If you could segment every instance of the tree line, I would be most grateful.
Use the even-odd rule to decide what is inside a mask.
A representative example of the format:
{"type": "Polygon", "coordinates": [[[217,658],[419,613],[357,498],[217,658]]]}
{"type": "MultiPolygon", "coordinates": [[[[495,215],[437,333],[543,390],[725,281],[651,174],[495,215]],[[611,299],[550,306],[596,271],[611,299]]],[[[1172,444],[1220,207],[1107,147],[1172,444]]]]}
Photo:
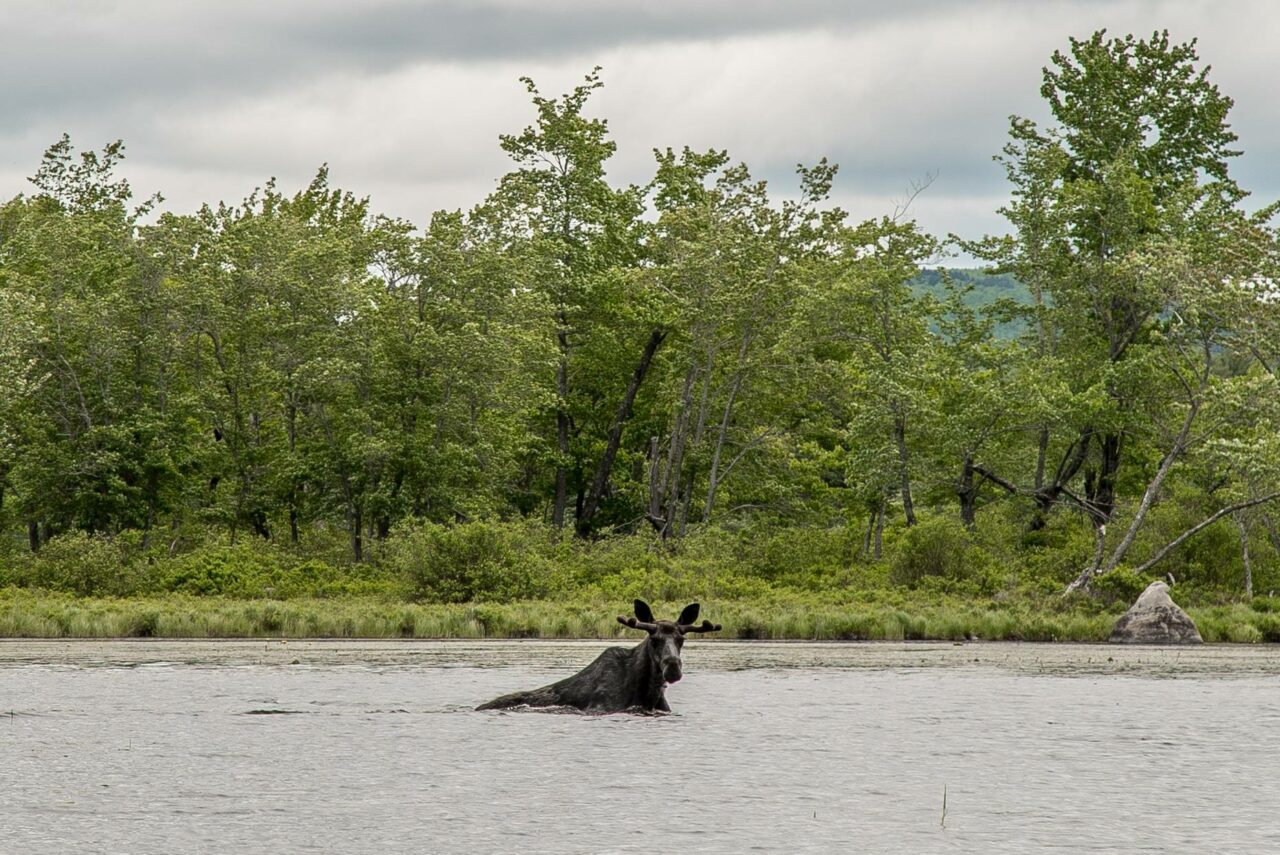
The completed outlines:
{"type": "Polygon", "coordinates": [[[885,525],[914,526],[922,513],[952,515],[970,530],[982,525],[987,508],[1014,506],[1026,538],[1064,514],[1092,531],[1094,548],[1070,589],[1126,564],[1145,570],[1185,540],[1133,549],[1152,511],[1163,501],[1186,509],[1185,539],[1224,519],[1235,521],[1246,556],[1251,533],[1280,545],[1269,507],[1280,494],[1280,248],[1273,204],[1248,212],[1245,191],[1231,177],[1230,106],[1189,44],[1095,34],[1052,56],[1041,90],[1053,120],[1045,126],[1014,116],[1000,161],[1009,178],[1008,235],[971,240],[927,234],[901,210],[858,223],[829,201],[838,168],[824,160],[801,168],[781,197],[724,151],[657,150],[651,181],[618,187],[606,173],[615,148],[606,121],[587,112],[600,70],[554,99],[525,79],[535,115],[531,125],[498,141],[513,163],[492,194],[468,211],[438,211],[424,229],[373,212],[367,199],[330,186],[327,168],[292,196],[269,181],[238,204],[206,205],[193,214],[160,213],[116,175],[124,145],[78,153],[66,136],[47,149],[28,193],[0,206],[0,527],[33,551],[63,532],[138,533],[144,544],[194,527],[220,537],[302,542],[318,531],[344,530],[352,558],[411,523],[540,518],[567,537],[598,538],[643,530],[672,545],[697,525],[859,526],[867,555],[878,557],[885,525]],[[1025,285],[1023,298],[966,302],[972,283],[937,266],[956,249],[1025,285]]]}

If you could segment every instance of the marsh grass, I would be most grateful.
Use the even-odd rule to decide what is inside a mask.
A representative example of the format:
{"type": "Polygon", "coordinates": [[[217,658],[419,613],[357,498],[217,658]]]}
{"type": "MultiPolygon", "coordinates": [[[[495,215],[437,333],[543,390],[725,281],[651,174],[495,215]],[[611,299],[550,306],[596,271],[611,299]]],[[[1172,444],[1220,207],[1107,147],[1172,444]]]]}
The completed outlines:
{"type": "MultiPolygon", "coordinates": [[[[539,638],[554,639],[630,637],[614,617],[624,610],[617,601],[416,604],[385,597],[239,599],[175,594],[132,598],[96,598],[11,588],[0,589],[0,637],[21,638],[454,638],[539,638]]],[[[1015,602],[903,599],[897,596],[837,603],[821,602],[815,597],[704,602],[702,614],[724,625],[721,638],[775,640],[932,640],[1105,641],[1121,611],[1087,603],[1065,604],[1060,598],[1015,602]]],[[[1189,609],[1206,642],[1280,642],[1280,613],[1236,604],[1189,609]]],[[[674,616],[684,602],[654,602],[658,616],[674,616]]]]}

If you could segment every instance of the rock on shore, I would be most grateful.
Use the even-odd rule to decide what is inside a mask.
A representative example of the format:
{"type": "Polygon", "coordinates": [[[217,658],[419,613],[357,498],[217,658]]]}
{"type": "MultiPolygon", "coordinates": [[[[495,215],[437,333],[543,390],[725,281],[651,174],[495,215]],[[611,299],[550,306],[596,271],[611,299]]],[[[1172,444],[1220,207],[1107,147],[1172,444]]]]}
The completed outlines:
{"type": "Polygon", "coordinates": [[[1117,621],[1109,640],[1114,643],[1161,644],[1199,644],[1203,641],[1193,621],[1170,597],[1167,584],[1162,581],[1154,581],[1146,588],[1127,612],[1117,621]]]}

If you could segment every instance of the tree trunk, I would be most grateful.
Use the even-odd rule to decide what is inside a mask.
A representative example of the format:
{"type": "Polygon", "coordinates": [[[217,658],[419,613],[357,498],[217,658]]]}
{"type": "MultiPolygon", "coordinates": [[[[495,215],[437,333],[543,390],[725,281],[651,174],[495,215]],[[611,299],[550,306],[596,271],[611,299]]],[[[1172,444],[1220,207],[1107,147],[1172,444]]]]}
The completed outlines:
{"type": "Polygon", "coordinates": [[[902,498],[906,523],[908,527],[916,525],[911,488],[909,465],[909,456],[906,441],[906,422],[899,405],[895,405],[895,410],[893,434],[897,450],[900,474],[902,498]]]}
{"type": "MultiPolygon", "coordinates": [[[[712,512],[720,475],[720,462],[734,406],[746,373],[746,360],[754,334],[754,323],[748,323],[740,343],[734,376],[722,415],[710,469],[708,475],[709,481],[706,501],[704,507],[704,521],[709,520],[712,512]]],[[[758,298],[755,305],[759,305],[758,298]]]]}
{"type": "Polygon", "coordinates": [[[1044,478],[1050,434],[1048,427],[1042,427],[1038,434],[1037,445],[1037,458],[1034,479],[1034,489],[1038,491],[1044,486],[1044,478]]]}
{"type": "Polygon", "coordinates": [[[350,544],[354,561],[360,564],[363,560],[363,547],[362,532],[363,524],[361,509],[357,506],[349,506],[349,515],[350,544]]]}
{"type": "Polygon", "coordinates": [[[1275,552],[1280,556],[1280,529],[1269,514],[1263,513],[1262,518],[1265,526],[1267,530],[1269,539],[1275,552]]]}
{"type": "Polygon", "coordinates": [[[148,490],[147,511],[143,529],[143,535],[140,546],[144,551],[150,547],[152,529],[155,523],[157,502],[158,502],[156,479],[153,474],[148,480],[148,490]]]}
{"type": "Polygon", "coordinates": [[[34,553],[38,552],[41,544],[40,535],[40,529],[39,522],[31,519],[28,523],[28,540],[30,551],[34,553]]]}
{"type": "Polygon", "coordinates": [[[653,358],[666,336],[666,331],[654,330],[647,341],[639,361],[630,380],[609,432],[606,447],[597,467],[581,513],[576,522],[577,533],[581,538],[589,535],[615,462],[625,424],[630,419],[635,399],[652,363],[653,358]]]}
{"type": "Polygon", "coordinates": [[[1106,523],[1099,525],[1095,525],[1095,549],[1090,562],[1074,580],[1065,588],[1064,595],[1087,589],[1093,578],[1097,575],[1102,562],[1105,550],[1106,532],[1106,523]]]}
{"type": "Polygon", "coordinates": [[[663,481],[663,473],[661,469],[659,446],[659,437],[655,435],[650,438],[648,484],[648,498],[646,518],[659,534],[665,539],[666,533],[666,527],[665,520],[660,515],[662,511],[662,500],[661,485],[663,481]]]}
{"type": "MultiPolygon", "coordinates": [[[[290,476],[289,489],[287,499],[290,542],[296,545],[299,541],[297,497],[299,485],[296,477],[290,476]]],[[[297,407],[292,398],[292,393],[290,393],[290,401],[287,407],[287,418],[286,423],[289,448],[291,458],[296,453],[297,407]]]]}
{"type": "Polygon", "coordinates": [[[1178,434],[1144,493],[1134,517],[1122,540],[1105,564],[1100,569],[1101,573],[1109,572],[1119,565],[1134,541],[1148,513],[1158,498],[1164,483],[1175,462],[1180,458],[1185,450],[1192,426],[1198,413],[1199,403],[1193,403],[1190,407],[1178,434]]]}
{"type": "Polygon", "coordinates": [[[1122,444],[1122,438],[1119,434],[1109,433],[1101,436],[1098,444],[1101,457],[1098,469],[1087,476],[1086,497],[1088,501],[1087,510],[1093,519],[1095,526],[1105,525],[1111,520],[1115,504],[1115,483],[1120,464],[1122,444]]]}
{"type": "Polygon", "coordinates": [[[974,475],[975,471],[972,456],[966,456],[963,465],[961,476],[955,488],[960,504],[960,514],[963,525],[970,531],[974,530],[976,526],[976,506],[978,494],[978,487],[975,483],[974,475]]]}
{"type": "Polygon", "coordinates": [[[870,554],[872,537],[874,531],[878,508],[871,504],[868,509],[869,511],[866,531],[864,535],[861,553],[864,558],[870,554]]]}
{"type": "Polygon", "coordinates": [[[1033,495],[1036,506],[1036,512],[1028,526],[1029,531],[1036,531],[1044,528],[1049,513],[1068,484],[1076,475],[1084,464],[1093,435],[1091,428],[1084,428],[1079,436],[1068,448],[1059,464],[1053,482],[1037,488],[1033,495]]]}
{"type": "Polygon", "coordinates": [[[552,525],[558,530],[564,528],[564,505],[568,498],[568,411],[568,367],[562,359],[556,372],[556,389],[559,395],[559,407],[556,413],[556,450],[559,456],[556,462],[556,497],[552,506],[552,525]]]}
{"type": "Polygon", "coordinates": [[[557,333],[560,356],[557,368],[557,389],[558,401],[556,417],[557,421],[557,446],[558,458],[555,473],[555,489],[553,502],[552,521],[553,527],[558,530],[563,529],[567,498],[567,473],[569,457],[569,440],[570,428],[568,408],[568,335],[566,327],[567,320],[561,311],[560,318],[561,327],[557,333]]]}
{"type": "Polygon", "coordinates": [[[1233,514],[1238,528],[1244,572],[1244,583],[1246,596],[1252,599],[1253,595],[1253,582],[1249,544],[1249,538],[1246,521],[1242,513],[1238,512],[1233,514]]]}
{"type": "Polygon", "coordinates": [[[683,472],[684,458],[689,439],[689,422],[693,401],[693,387],[700,369],[695,361],[686,377],[679,411],[674,425],[664,482],[663,493],[666,504],[666,511],[662,535],[664,540],[675,533],[680,495],[683,483],[683,472]]]}
{"type": "Polygon", "coordinates": [[[883,533],[887,508],[887,499],[882,497],[876,512],[876,521],[873,542],[873,560],[880,561],[883,555],[883,533]]]}

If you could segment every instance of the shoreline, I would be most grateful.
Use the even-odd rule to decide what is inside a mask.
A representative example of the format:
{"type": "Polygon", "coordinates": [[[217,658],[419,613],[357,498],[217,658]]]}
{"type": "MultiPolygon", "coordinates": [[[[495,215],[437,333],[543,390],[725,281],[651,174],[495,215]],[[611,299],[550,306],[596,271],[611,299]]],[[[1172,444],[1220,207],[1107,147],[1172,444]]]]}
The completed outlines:
{"type": "MultiPolygon", "coordinates": [[[[489,639],[630,640],[634,633],[615,622],[622,608],[616,602],[539,600],[508,603],[420,604],[375,597],[320,599],[240,599],[179,595],[127,598],[83,598],[13,589],[0,590],[0,639],[67,640],[76,639],[297,640],[442,640],[475,641],[489,639]]],[[[850,592],[842,603],[817,598],[703,601],[704,612],[726,627],[721,635],[698,642],[754,641],[769,642],[1010,642],[1105,643],[1123,609],[1054,600],[974,601],[925,597],[878,597],[850,592]]],[[[1187,608],[1206,643],[1280,643],[1280,613],[1239,604],[1187,608]]],[[[658,613],[671,613],[678,605],[657,602],[658,613]]]]}
{"type": "MultiPolygon", "coordinates": [[[[1225,644],[1174,646],[1047,642],[830,642],[726,640],[688,645],[684,653],[692,675],[744,669],[774,671],[817,669],[918,672],[940,669],[1050,676],[1280,676],[1280,657],[1270,645],[1225,644]]],[[[409,640],[85,639],[0,639],[0,669],[27,667],[83,668],[190,667],[354,668],[395,669],[507,668],[544,672],[575,671],[598,650],[611,643],[604,640],[409,640]]]]}

